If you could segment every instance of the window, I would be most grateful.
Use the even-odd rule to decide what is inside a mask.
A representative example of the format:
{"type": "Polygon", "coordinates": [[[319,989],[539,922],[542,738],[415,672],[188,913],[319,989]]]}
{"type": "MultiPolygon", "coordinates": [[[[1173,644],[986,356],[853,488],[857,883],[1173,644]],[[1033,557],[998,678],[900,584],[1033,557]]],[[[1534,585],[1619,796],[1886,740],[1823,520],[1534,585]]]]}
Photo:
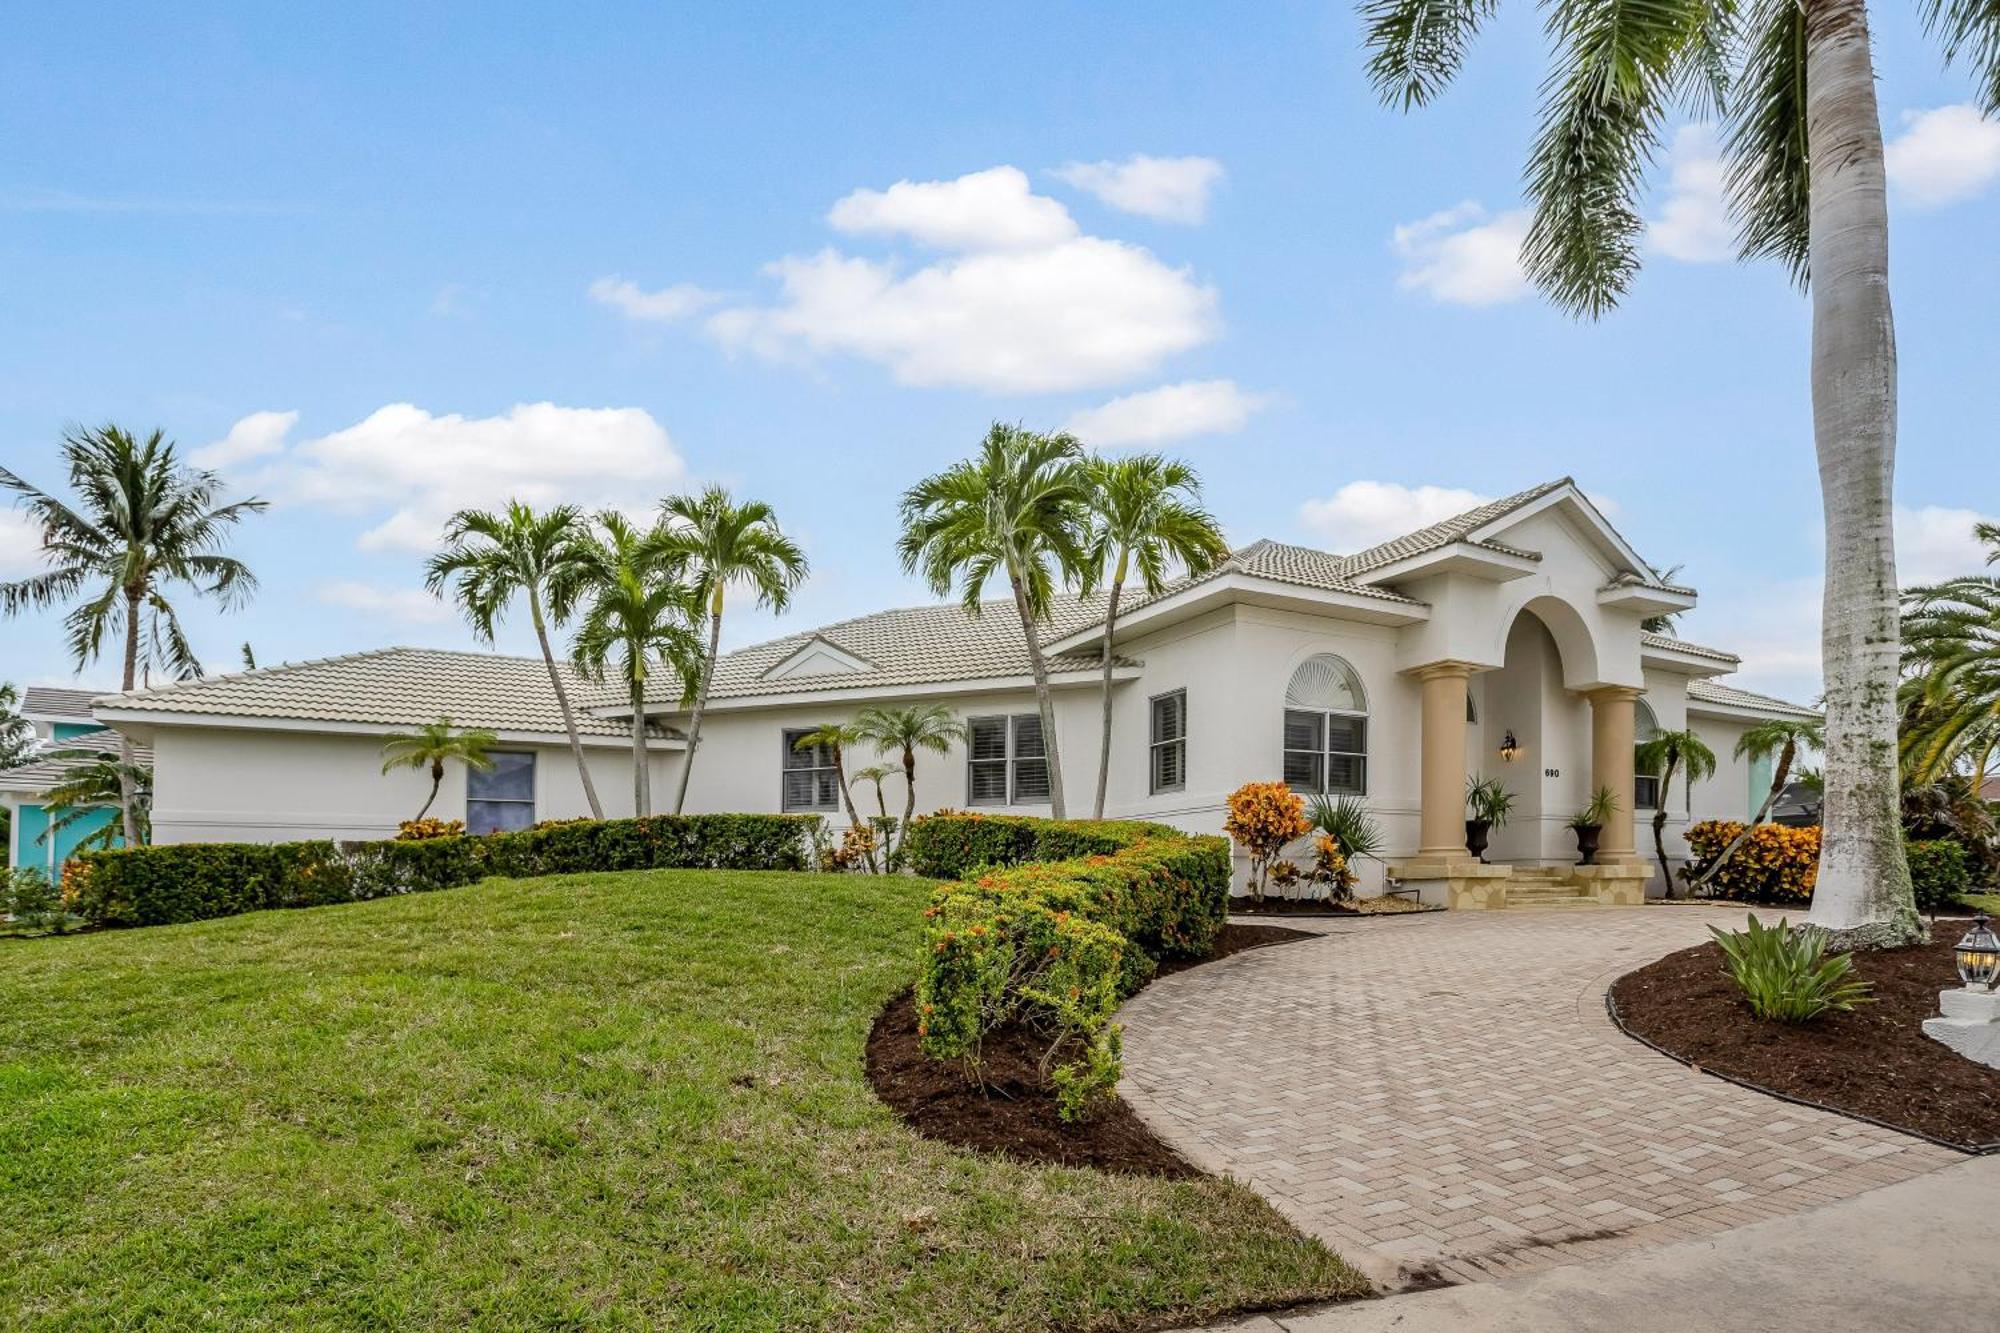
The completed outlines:
{"type": "MultiPolygon", "coordinates": [[[[1635,761],[1634,809],[1654,810],[1658,807],[1660,792],[1660,776],[1647,770],[1635,761]]],[[[1653,738],[1658,731],[1656,718],[1649,706],[1643,700],[1635,702],[1635,746],[1653,738]]]]}
{"type": "Polygon", "coordinates": [[[535,822],[535,754],[528,752],[491,751],[489,755],[494,767],[485,771],[468,768],[466,820],[467,832],[474,834],[514,831],[530,828],[535,822]]]}
{"type": "Polygon", "coordinates": [[[1283,719],[1283,773],[1286,784],[1305,792],[1366,795],[1367,743],[1367,704],[1358,677],[1344,660],[1330,654],[1308,658],[1294,673],[1286,691],[1283,719]]]}
{"type": "Polygon", "coordinates": [[[840,805],[839,788],[832,747],[824,745],[797,748],[797,742],[816,728],[783,730],[781,809],[785,811],[837,811],[840,805]]]}
{"type": "Polygon", "coordinates": [[[1150,727],[1149,780],[1150,792],[1157,793],[1183,790],[1185,785],[1186,741],[1186,693],[1182,690],[1154,697],[1150,702],[1150,727]]]}
{"type": "Polygon", "coordinates": [[[1049,774],[1039,713],[969,718],[968,767],[968,805],[1045,804],[1050,798],[1049,774]]]}

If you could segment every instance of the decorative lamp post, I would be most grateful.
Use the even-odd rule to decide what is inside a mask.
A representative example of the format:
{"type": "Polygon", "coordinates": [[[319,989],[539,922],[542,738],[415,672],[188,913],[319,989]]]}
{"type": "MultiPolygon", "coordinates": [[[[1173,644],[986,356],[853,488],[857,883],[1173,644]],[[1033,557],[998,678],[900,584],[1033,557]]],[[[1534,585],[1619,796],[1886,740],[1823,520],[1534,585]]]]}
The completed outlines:
{"type": "Polygon", "coordinates": [[[1967,989],[1993,991],[2000,978],[2000,939],[1991,928],[1988,916],[1982,912],[1976,917],[1972,929],[1956,944],[1954,952],[1958,974],[1967,989]]]}
{"type": "Polygon", "coordinates": [[[1941,992],[1939,1002],[1940,1016],[1924,1020],[1923,1033],[1970,1059],[2000,1070],[2000,993],[1995,990],[1996,980],[2000,980],[2000,937],[1996,937],[1984,912],[1954,949],[1955,963],[1964,987],[1941,992]]]}

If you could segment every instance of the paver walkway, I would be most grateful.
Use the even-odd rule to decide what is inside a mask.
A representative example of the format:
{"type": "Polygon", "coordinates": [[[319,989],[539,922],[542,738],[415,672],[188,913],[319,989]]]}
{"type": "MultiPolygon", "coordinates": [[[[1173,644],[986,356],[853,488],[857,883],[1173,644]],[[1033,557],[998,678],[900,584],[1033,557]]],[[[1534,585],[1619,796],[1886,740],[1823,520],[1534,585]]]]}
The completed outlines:
{"type": "Polygon", "coordinates": [[[1200,1166],[1245,1180],[1297,1223],[1389,1287],[1432,1273],[1451,1281],[1477,1281],[1687,1239],[1824,1204],[1963,1160],[1961,1155],[1885,1129],[1778,1101],[1690,1070],[1617,1032],[1603,1008],[1606,987],[1622,973],[1706,937],[1706,923],[1740,921],[1741,910],[1657,906],[1648,908],[1459,913],[1324,923],[1321,938],[1251,952],[1156,982],[1125,1008],[1125,1096],[1160,1134],[1200,1166]]]}

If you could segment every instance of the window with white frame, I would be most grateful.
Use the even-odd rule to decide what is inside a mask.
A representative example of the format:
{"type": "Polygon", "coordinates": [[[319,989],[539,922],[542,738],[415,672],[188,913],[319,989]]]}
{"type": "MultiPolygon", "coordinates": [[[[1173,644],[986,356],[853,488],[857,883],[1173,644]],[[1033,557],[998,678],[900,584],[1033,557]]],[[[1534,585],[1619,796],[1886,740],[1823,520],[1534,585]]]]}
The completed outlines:
{"type": "Polygon", "coordinates": [[[1287,688],[1283,718],[1283,773],[1285,782],[1300,792],[1365,795],[1367,784],[1367,702],[1358,677],[1346,661],[1328,653],[1309,658],[1294,671],[1287,688]]]}
{"type": "Polygon", "coordinates": [[[1153,794],[1185,790],[1187,704],[1185,690],[1177,690],[1151,698],[1150,705],[1149,788],[1153,794]]]}
{"type": "Polygon", "coordinates": [[[535,755],[531,752],[488,751],[492,766],[488,769],[467,768],[466,828],[469,834],[484,834],[527,829],[535,823],[535,755]]]}
{"type": "Polygon", "coordinates": [[[1043,804],[1050,799],[1049,774],[1039,712],[1006,716],[968,718],[968,805],[1043,804]]]}
{"type": "Polygon", "coordinates": [[[797,742],[817,729],[783,729],[781,809],[785,811],[837,811],[840,807],[838,778],[831,746],[817,745],[800,748],[797,742]]]}
{"type": "MultiPolygon", "coordinates": [[[[1660,775],[1649,772],[1635,762],[1634,793],[1634,809],[1657,810],[1660,794],[1660,775]]],[[[1654,738],[1658,733],[1657,721],[1651,709],[1644,701],[1635,701],[1635,748],[1654,738]]]]}

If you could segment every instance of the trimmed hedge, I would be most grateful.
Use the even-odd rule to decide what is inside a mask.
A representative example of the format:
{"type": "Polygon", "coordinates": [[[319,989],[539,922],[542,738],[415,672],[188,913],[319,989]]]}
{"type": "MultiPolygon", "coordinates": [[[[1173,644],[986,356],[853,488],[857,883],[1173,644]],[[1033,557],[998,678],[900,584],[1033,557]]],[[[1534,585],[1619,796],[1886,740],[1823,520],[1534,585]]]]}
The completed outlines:
{"type": "Polygon", "coordinates": [[[63,892],[71,910],[99,925],[134,926],[189,922],[258,910],[348,902],[463,886],[491,877],[522,878],[551,874],[648,869],[804,870],[818,816],[726,814],[550,823],[520,832],[414,840],[264,844],[183,844],[83,853],[65,866],[63,892]]]}
{"type": "Polygon", "coordinates": [[[961,1061],[976,1071],[986,1033],[1019,1022],[1041,1033],[1064,1116],[1079,1117],[1112,1093],[1120,1070],[1120,1031],[1110,1018],[1120,1003],[1150,980],[1161,958],[1202,958],[1210,952],[1226,918],[1231,865],[1227,840],[1141,822],[1064,821],[945,813],[914,822],[905,843],[911,865],[921,874],[958,876],[958,882],[940,885],[929,908],[922,967],[916,988],[921,1046],[931,1057],[961,1061]]]}

